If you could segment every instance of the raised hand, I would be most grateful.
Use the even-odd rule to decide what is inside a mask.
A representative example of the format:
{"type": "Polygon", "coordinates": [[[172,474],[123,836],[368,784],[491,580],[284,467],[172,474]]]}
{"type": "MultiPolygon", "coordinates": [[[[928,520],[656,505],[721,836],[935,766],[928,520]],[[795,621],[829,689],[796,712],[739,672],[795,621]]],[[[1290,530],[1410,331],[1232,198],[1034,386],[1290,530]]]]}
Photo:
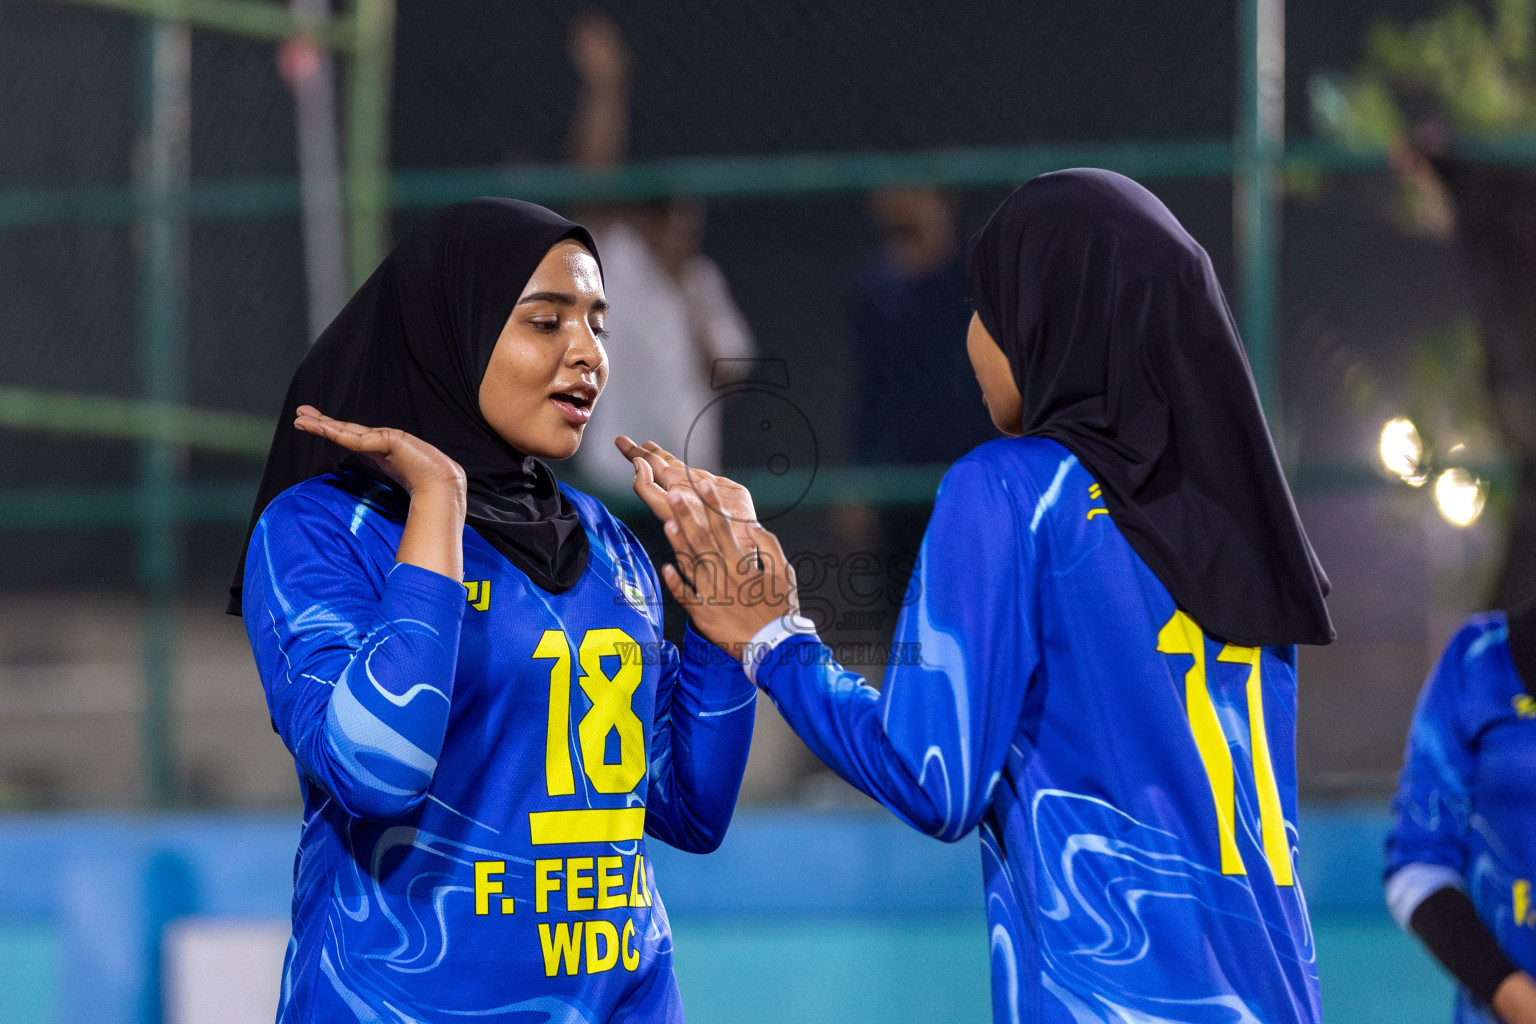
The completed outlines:
{"type": "Polygon", "coordinates": [[[442,489],[464,495],[466,488],[466,477],[460,466],[434,446],[406,432],[393,428],[373,428],[335,419],[308,405],[298,407],[294,425],[297,429],[328,439],[366,458],[414,497],[419,489],[442,489]]]}
{"type": "Polygon", "coordinates": [[[733,522],[715,511],[725,498],[712,475],[696,478],[696,490],[677,486],[665,491],[665,530],[678,562],[663,567],[662,578],[675,599],[688,610],[691,620],[700,634],[740,659],[752,638],[770,622],[798,615],[798,595],[794,573],[776,536],[755,522],[733,522]]]}
{"type": "Polygon", "coordinates": [[[328,417],[313,406],[303,405],[296,410],[295,428],[326,439],[364,457],[407,491],[412,501],[395,560],[410,564],[462,581],[462,536],[467,504],[467,480],[462,467],[431,444],[396,428],[373,428],[328,417]]]}
{"type": "Polygon", "coordinates": [[[635,465],[634,491],[663,523],[672,517],[667,497],[673,490],[698,495],[700,487],[706,480],[713,486],[714,498],[704,503],[712,512],[727,519],[738,532],[738,539],[745,544],[747,527],[758,522],[751,494],[746,487],[726,477],[690,466],[654,442],[639,444],[621,434],[615,441],[616,448],[635,465]]]}

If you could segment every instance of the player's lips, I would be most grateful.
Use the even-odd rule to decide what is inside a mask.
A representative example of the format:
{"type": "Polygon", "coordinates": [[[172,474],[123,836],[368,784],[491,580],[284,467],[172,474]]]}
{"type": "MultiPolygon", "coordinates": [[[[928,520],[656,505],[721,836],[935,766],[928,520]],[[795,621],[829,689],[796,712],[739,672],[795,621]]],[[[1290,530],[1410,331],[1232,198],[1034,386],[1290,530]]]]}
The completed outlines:
{"type": "Polygon", "coordinates": [[[571,425],[583,425],[590,420],[592,406],[600,392],[595,386],[582,382],[559,390],[551,396],[551,400],[571,425]]]}

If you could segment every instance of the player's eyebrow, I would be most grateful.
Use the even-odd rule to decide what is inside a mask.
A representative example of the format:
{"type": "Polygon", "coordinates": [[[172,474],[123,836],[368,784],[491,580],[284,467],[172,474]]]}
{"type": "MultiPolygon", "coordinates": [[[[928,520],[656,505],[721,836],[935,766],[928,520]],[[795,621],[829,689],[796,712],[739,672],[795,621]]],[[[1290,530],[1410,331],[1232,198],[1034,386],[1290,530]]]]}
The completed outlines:
{"type": "MultiPolygon", "coordinates": [[[[519,300],[518,305],[540,302],[549,302],[565,306],[574,306],[578,304],[577,298],[573,294],[547,291],[542,291],[525,295],[519,300]]],[[[591,304],[591,312],[607,312],[610,308],[610,304],[604,299],[599,299],[591,304]]]]}

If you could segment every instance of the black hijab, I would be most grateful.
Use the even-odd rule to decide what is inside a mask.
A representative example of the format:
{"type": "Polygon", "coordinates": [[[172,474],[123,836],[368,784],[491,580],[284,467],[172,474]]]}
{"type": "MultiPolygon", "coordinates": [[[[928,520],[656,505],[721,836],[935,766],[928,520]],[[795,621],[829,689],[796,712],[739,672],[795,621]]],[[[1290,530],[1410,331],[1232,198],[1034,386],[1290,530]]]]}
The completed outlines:
{"type": "MultiPolygon", "coordinates": [[[[589,552],[588,537],[546,463],[515,450],[494,431],[479,410],[479,388],[500,332],[533,272],[552,246],[568,237],[597,254],[589,231],[539,206],[509,199],[484,198],[448,206],[428,216],[407,234],[321,335],[295,372],[269,454],[246,540],[270,500],[294,484],[344,468],[369,469],[341,447],[290,426],[297,407],[306,403],[337,419],[404,430],[434,445],[464,468],[468,482],[467,523],[540,587],[555,594],[572,588],[584,570],[589,552]]],[[[231,586],[230,613],[240,614],[245,551],[231,586]]]]}
{"type": "Polygon", "coordinates": [[[1246,357],[1208,257],[1159,200],[1132,180],[1100,169],[1073,169],[1035,177],[1008,197],[973,241],[969,264],[972,297],[980,320],[1005,353],[1022,397],[1023,434],[1053,438],[1073,452],[1102,485],[1107,508],[1124,536],[1174,598],[1210,635],[1244,646],[1297,643],[1326,644],[1334,637],[1324,598],[1330,587],[1301,526],[1268,433],[1246,357]]]}
{"type": "Polygon", "coordinates": [[[1507,642],[1515,668],[1527,693],[1536,696],[1536,598],[1532,598],[1507,611],[1507,642]]]}

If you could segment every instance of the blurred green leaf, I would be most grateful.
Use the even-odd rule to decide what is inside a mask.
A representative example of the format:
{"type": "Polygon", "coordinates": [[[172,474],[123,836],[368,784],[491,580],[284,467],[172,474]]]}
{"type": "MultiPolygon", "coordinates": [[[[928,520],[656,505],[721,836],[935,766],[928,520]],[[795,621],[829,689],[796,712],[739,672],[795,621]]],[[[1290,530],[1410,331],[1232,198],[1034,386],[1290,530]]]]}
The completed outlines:
{"type": "Polygon", "coordinates": [[[1536,33],[1536,0],[1495,0],[1492,20],[1466,0],[1456,0],[1438,14],[1406,25],[1378,20],[1368,31],[1361,64],[1348,75],[1326,74],[1315,76],[1309,88],[1313,124],[1320,133],[1353,146],[1386,145],[1403,138],[1411,124],[1436,118],[1461,134],[1478,135],[1536,127],[1536,78],[1533,74],[1533,37],[1536,33]]]}

